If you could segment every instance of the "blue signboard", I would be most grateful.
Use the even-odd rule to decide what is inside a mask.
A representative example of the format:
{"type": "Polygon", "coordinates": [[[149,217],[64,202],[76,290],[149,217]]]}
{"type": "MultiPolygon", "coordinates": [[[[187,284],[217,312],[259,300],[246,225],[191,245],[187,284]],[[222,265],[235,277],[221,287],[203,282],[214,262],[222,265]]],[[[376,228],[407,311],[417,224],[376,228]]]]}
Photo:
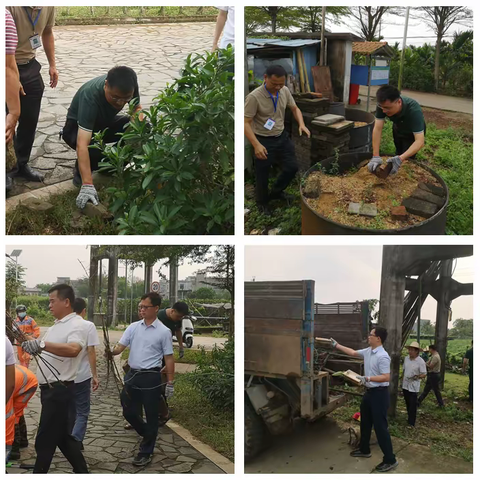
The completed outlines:
{"type": "Polygon", "coordinates": [[[362,85],[367,85],[368,83],[368,66],[356,65],[352,64],[351,69],[351,77],[350,82],[351,84],[362,85]]]}
{"type": "Polygon", "coordinates": [[[384,85],[389,83],[389,75],[390,67],[380,67],[372,66],[371,69],[371,79],[370,84],[373,85],[384,85]]]}

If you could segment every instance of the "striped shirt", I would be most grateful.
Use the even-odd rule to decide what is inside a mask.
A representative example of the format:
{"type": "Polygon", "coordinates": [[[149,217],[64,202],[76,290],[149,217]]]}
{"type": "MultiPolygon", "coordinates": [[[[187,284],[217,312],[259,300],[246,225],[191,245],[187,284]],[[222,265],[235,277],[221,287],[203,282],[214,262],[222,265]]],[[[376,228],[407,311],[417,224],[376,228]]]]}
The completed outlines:
{"type": "Polygon", "coordinates": [[[14,20],[11,14],[8,10],[5,10],[6,20],[6,55],[15,55],[16,50],[18,42],[18,39],[16,27],[14,20]]]}

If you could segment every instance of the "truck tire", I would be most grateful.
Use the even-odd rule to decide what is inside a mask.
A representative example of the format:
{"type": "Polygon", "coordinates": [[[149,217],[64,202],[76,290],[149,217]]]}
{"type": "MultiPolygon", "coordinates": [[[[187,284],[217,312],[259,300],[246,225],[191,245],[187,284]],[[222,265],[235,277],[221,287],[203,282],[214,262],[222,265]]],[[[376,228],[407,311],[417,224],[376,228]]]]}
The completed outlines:
{"type": "Polygon", "coordinates": [[[269,436],[262,419],[254,410],[247,396],[244,399],[245,416],[244,439],[244,457],[245,461],[250,461],[263,450],[268,446],[268,442],[269,436]]]}

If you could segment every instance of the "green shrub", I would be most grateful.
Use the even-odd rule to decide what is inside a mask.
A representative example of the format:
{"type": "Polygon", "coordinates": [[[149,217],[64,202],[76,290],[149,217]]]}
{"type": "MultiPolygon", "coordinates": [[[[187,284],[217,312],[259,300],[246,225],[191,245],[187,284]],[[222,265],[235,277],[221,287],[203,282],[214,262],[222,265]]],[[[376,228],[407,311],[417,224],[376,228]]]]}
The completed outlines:
{"type": "Polygon", "coordinates": [[[167,234],[232,234],[234,217],[234,91],[233,72],[234,58],[233,49],[229,48],[220,52],[188,55],[180,78],[170,85],[158,96],[154,105],[144,111],[145,121],[134,118],[116,146],[106,145],[102,141],[103,133],[95,134],[96,148],[100,149],[107,159],[100,164],[102,169],[115,177],[117,185],[108,189],[112,198],[110,208],[115,215],[120,234],[160,235],[167,234]]]}
{"type": "Polygon", "coordinates": [[[225,342],[223,349],[215,346],[211,352],[210,358],[203,348],[202,353],[197,359],[197,368],[194,374],[194,383],[208,400],[216,407],[221,410],[233,410],[234,404],[234,341],[232,339],[225,342]]]}

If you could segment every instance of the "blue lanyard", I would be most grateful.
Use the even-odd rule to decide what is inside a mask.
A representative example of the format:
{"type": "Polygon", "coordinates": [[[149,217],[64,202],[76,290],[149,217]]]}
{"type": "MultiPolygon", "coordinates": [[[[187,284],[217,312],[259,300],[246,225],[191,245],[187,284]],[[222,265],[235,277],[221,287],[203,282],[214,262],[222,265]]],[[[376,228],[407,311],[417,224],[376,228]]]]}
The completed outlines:
{"type": "Polygon", "coordinates": [[[35,27],[39,19],[40,13],[41,15],[42,8],[40,8],[36,17],[35,20],[33,20],[27,7],[24,7],[31,24],[32,24],[35,33],[35,27]]]}
{"type": "Polygon", "coordinates": [[[274,112],[276,113],[277,104],[278,102],[279,93],[277,90],[276,99],[274,99],[273,95],[270,93],[266,87],[266,84],[264,83],[265,90],[267,91],[272,100],[274,108],[274,112]]]}

